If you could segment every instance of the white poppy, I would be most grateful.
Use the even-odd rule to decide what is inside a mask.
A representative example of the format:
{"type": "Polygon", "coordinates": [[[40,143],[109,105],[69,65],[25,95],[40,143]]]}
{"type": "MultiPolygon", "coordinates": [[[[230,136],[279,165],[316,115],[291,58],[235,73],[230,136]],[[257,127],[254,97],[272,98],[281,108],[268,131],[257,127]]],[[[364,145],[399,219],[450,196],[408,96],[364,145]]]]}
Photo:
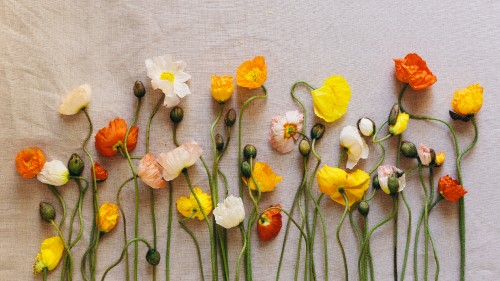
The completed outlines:
{"type": "Polygon", "coordinates": [[[195,142],[191,141],[180,146],[167,153],[162,153],[158,156],[157,161],[163,169],[163,178],[167,181],[173,180],[181,173],[184,168],[187,168],[195,164],[198,159],[201,155],[202,151],[201,147],[195,142]]]}
{"type": "Polygon", "coordinates": [[[91,95],[92,91],[90,85],[84,84],[76,88],[71,91],[63,97],[62,103],[59,109],[59,113],[65,115],[73,115],[77,113],[82,109],[86,107],[90,103],[91,95]]]}
{"type": "Polygon", "coordinates": [[[62,161],[58,160],[53,160],[45,163],[41,171],[37,174],[37,178],[40,182],[51,185],[57,186],[61,186],[65,184],[69,181],[69,171],[66,166],[62,161]]]}
{"type": "Polygon", "coordinates": [[[285,113],[285,116],[277,116],[272,119],[272,123],[269,138],[271,144],[273,148],[279,152],[284,154],[292,151],[294,147],[295,141],[299,138],[300,134],[295,132],[301,132],[303,127],[304,118],[303,114],[296,111],[289,111],[285,113]]]}
{"type": "Polygon", "coordinates": [[[432,154],[430,149],[422,144],[421,144],[417,150],[418,156],[422,165],[427,166],[431,163],[432,159],[432,154]]]}
{"type": "Polygon", "coordinates": [[[399,187],[398,188],[398,192],[400,192],[405,188],[406,184],[405,173],[404,175],[403,171],[394,166],[387,165],[383,165],[378,167],[377,172],[378,176],[379,184],[381,188],[386,194],[390,194],[390,190],[388,184],[388,182],[389,176],[395,173],[399,175],[398,178],[399,187]]]}
{"type": "Polygon", "coordinates": [[[241,198],[230,195],[222,202],[218,203],[216,208],[212,211],[215,218],[217,224],[227,229],[234,227],[240,224],[244,220],[245,216],[245,212],[243,202],[241,198]]]}
{"type": "Polygon", "coordinates": [[[355,166],[360,159],[367,159],[369,153],[369,149],[364,139],[360,135],[357,129],[352,126],[345,126],[341,132],[340,137],[340,145],[347,149],[348,159],[346,164],[346,168],[351,169],[355,166]]]}
{"type": "Polygon", "coordinates": [[[357,125],[359,130],[364,136],[368,137],[372,136],[375,132],[375,123],[369,118],[364,117],[360,119],[359,118],[357,125]]]}

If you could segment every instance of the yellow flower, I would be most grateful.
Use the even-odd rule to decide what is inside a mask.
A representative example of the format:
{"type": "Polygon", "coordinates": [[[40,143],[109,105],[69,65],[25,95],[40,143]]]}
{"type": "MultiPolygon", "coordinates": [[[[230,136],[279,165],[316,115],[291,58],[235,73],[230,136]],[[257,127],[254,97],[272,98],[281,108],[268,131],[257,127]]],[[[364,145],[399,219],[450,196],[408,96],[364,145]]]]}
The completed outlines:
{"type": "Polygon", "coordinates": [[[483,102],[483,87],[478,84],[473,84],[463,89],[456,91],[454,94],[451,104],[454,111],[455,112],[461,115],[468,115],[476,113],[481,109],[483,102]]]}
{"type": "Polygon", "coordinates": [[[249,60],[244,62],[238,67],[237,72],[237,85],[243,87],[251,89],[258,88],[263,85],[267,78],[267,68],[265,62],[265,58],[262,56],[256,56],[253,60],[249,60]]]}
{"type": "Polygon", "coordinates": [[[436,153],[435,162],[437,166],[441,166],[444,162],[446,158],[445,153],[443,152],[441,152],[437,154],[436,153]]]}
{"type": "Polygon", "coordinates": [[[35,263],[33,267],[35,274],[42,272],[45,268],[49,270],[53,270],[58,264],[62,256],[64,249],[64,245],[62,239],[58,236],[54,236],[44,240],[41,245],[41,249],[36,258],[35,263]]]}
{"type": "MultiPolygon", "coordinates": [[[[282,177],[275,174],[274,172],[268,164],[263,162],[256,162],[253,168],[252,172],[255,179],[258,184],[259,184],[261,192],[270,192],[274,190],[276,185],[282,180],[282,177]]],[[[243,180],[252,190],[257,190],[256,186],[251,178],[248,179],[244,177],[243,180]]]]}
{"type": "Polygon", "coordinates": [[[212,97],[217,101],[221,103],[223,103],[229,99],[232,95],[234,91],[234,80],[232,76],[212,76],[211,81],[212,81],[211,88],[212,97]]]}
{"type": "Polygon", "coordinates": [[[119,207],[115,204],[110,203],[108,202],[104,202],[99,209],[99,228],[101,232],[106,233],[112,230],[116,225],[118,221],[119,215],[119,207]]]}
{"type": "Polygon", "coordinates": [[[409,115],[406,113],[399,113],[397,117],[396,124],[394,125],[390,125],[389,128],[389,132],[393,135],[398,135],[404,132],[406,129],[409,119],[409,115]]]}
{"type": "Polygon", "coordinates": [[[324,167],[320,169],[317,175],[318,186],[321,192],[327,195],[329,195],[332,200],[340,204],[345,206],[346,203],[340,191],[342,189],[348,200],[349,208],[356,202],[361,200],[365,191],[369,188],[370,178],[369,174],[361,170],[357,170],[353,172],[348,173],[341,169],[325,165],[324,167]]]}
{"type": "Polygon", "coordinates": [[[343,116],[346,112],[350,100],[351,92],[349,85],[345,79],[341,76],[336,75],[328,78],[321,88],[316,89],[311,92],[313,100],[315,114],[327,122],[332,122],[343,116]]]}
{"type": "MultiPolygon", "coordinates": [[[[197,202],[193,194],[190,194],[189,198],[183,196],[179,198],[176,202],[178,211],[184,216],[188,218],[190,217],[194,218],[198,218],[200,220],[204,219],[203,213],[201,211],[200,206],[197,202]]],[[[213,209],[212,200],[211,196],[204,192],[199,188],[195,187],[193,191],[197,196],[206,215],[208,216],[213,209]]]]}

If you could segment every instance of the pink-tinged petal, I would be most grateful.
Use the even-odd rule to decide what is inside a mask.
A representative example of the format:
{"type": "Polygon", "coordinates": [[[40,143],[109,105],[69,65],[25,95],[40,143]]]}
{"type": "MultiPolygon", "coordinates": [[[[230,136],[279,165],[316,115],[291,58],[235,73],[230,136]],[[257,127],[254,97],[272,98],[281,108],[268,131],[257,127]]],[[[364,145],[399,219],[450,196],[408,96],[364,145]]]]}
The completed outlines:
{"type": "Polygon", "coordinates": [[[137,170],[138,175],[144,183],[153,188],[157,189],[166,187],[166,183],[162,177],[162,168],[156,160],[156,156],[151,152],[147,153],[140,161],[137,170]]]}
{"type": "Polygon", "coordinates": [[[192,141],[182,145],[167,153],[161,153],[158,158],[157,161],[163,169],[163,178],[167,181],[173,180],[180,174],[183,169],[191,166],[196,163],[197,159],[201,156],[202,150],[200,146],[196,142],[192,141]]]}
{"type": "Polygon", "coordinates": [[[277,116],[272,119],[270,132],[269,137],[270,142],[273,148],[279,152],[284,154],[290,152],[294,147],[295,141],[299,138],[299,134],[293,132],[298,132],[302,131],[303,125],[303,115],[297,111],[289,111],[285,113],[285,116],[277,116]]]}

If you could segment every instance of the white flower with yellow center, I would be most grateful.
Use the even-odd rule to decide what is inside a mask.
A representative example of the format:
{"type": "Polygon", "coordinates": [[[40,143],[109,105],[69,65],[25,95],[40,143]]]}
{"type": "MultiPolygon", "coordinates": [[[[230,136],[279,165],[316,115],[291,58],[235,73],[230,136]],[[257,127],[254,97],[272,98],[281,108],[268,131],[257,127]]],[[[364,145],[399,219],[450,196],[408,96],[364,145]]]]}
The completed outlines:
{"type": "Polygon", "coordinates": [[[367,159],[369,152],[369,148],[364,139],[360,135],[358,131],[355,127],[351,126],[345,126],[341,132],[340,137],[340,145],[347,149],[348,159],[346,164],[346,168],[351,169],[355,166],[360,159],[367,159]]]}
{"type": "Polygon", "coordinates": [[[190,94],[191,94],[190,90],[186,82],[191,79],[191,75],[185,73],[186,63],[182,61],[173,61],[171,55],[154,57],[145,61],[148,77],[150,78],[153,89],[161,89],[165,95],[164,104],[168,108],[176,106],[180,103],[180,99],[190,94]]]}
{"type": "Polygon", "coordinates": [[[37,174],[37,178],[40,182],[51,185],[57,186],[61,186],[65,184],[69,181],[69,171],[66,166],[62,161],[58,160],[54,160],[45,163],[41,171],[37,174]]]}

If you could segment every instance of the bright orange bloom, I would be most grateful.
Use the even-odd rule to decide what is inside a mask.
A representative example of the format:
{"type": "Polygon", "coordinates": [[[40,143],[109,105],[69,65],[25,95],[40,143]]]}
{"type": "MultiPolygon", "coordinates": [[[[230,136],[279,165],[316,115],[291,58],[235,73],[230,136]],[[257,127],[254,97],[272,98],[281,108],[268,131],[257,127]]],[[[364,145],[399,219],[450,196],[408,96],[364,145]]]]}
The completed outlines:
{"type": "MultiPolygon", "coordinates": [[[[109,122],[108,127],[103,128],[99,130],[95,137],[95,145],[98,151],[103,155],[107,157],[111,157],[115,155],[118,151],[119,147],[124,145],[124,140],[126,133],[127,129],[127,125],[125,121],[121,118],[117,118],[109,122]]],[[[136,146],[138,138],[138,128],[135,126],[133,126],[130,131],[127,141],[127,147],[128,151],[132,151],[136,146]]]]}
{"type": "Polygon", "coordinates": [[[427,66],[425,61],[417,54],[412,53],[406,55],[405,59],[394,59],[396,71],[396,77],[402,82],[409,83],[412,89],[417,90],[425,89],[429,87],[437,81],[436,76],[431,72],[427,66]]]}
{"type": "Polygon", "coordinates": [[[244,62],[238,67],[237,72],[237,85],[243,87],[251,89],[258,88],[263,85],[267,78],[267,68],[265,62],[265,58],[262,56],[256,56],[253,60],[249,60],[244,62]]]}
{"type": "MultiPolygon", "coordinates": [[[[108,171],[96,162],[94,164],[94,168],[96,176],[96,181],[100,182],[105,181],[108,177],[108,171]]],[[[91,172],[91,178],[93,175],[93,173],[91,169],[90,174],[91,172]]]]}
{"type": "Polygon", "coordinates": [[[19,152],[16,157],[16,169],[19,174],[24,178],[32,178],[36,176],[42,169],[46,161],[44,156],[41,150],[37,148],[28,148],[19,152]]]}
{"type": "Polygon", "coordinates": [[[440,178],[438,184],[438,188],[439,192],[445,199],[449,201],[454,202],[458,200],[464,196],[466,193],[467,195],[467,190],[461,185],[460,185],[458,181],[453,179],[448,175],[447,175],[440,178]]]}
{"type": "MultiPolygon", "coordinates": [[[[282,225],[282,219],[281,210],[277,209],[271,209],[263,213],[258,222],[257,227],[259,235],[260,240],[265,241],[271,240],[276,237],[279,233],[281,229],[282,225]]],[[[269,207],[274,207],[281,208],[281,205],[277,204],[279,205],[273,205],[269,207]]]]}

